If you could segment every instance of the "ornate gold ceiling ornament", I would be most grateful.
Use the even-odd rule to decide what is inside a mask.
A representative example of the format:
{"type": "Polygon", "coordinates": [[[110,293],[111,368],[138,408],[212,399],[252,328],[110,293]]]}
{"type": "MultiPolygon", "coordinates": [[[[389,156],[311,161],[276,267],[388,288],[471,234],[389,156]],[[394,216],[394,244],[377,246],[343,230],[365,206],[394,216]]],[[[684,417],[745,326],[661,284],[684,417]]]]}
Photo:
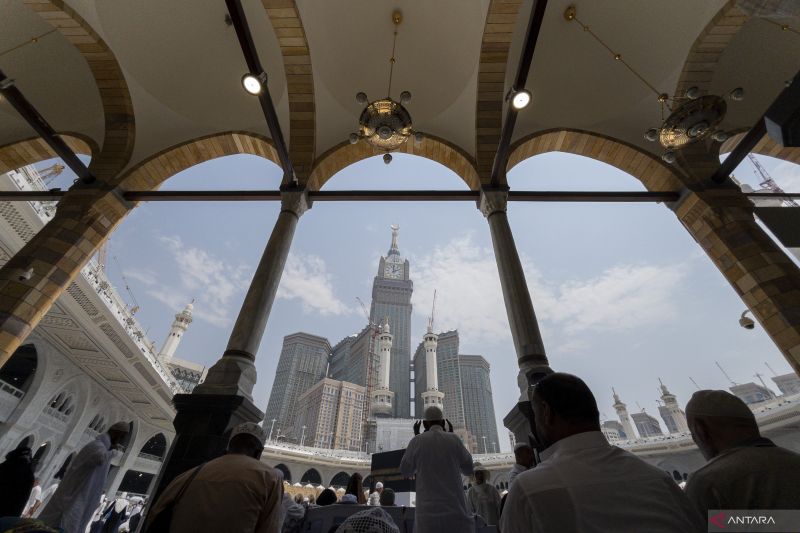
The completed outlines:
{"type": "Polygon", "coordinates": [[[357,104],[366,105],[359,118],[359,131],[349,134],[349,142],[354,145],[362,139],[373,146],[386,152],[382,158],[387,165],[392,161],[392,156],[389,152],[394,151],[408,141],[409,137],[414,136],[416,142],[421,142],[423,137],[420,132],[415,132],[410,114],[404,105],[411,101],[411,93],[407,91],[401,91],[398,102],[391,98],[391,92],[393,77],[393,69],[396,62],[395,56],[398,27],[402,21],[402,13],[396,9],[392,14],[392,21],[394,25],[394,30],[392,52],[389,61],[390,65],[387,94],[385,98],[369,102],[367,95],[363,92],[357,93],[356,98],[357,104]]]}
{"type": "MultiPolygon", "coordinates": [[[[655,95],[661,111],[661,125],[657,128],[651,128],[644,133],[645,139],[652,142],[658,140],[665,149],[661,159],[670,164],[676,161],[675,150],[695,142],[709,138],[721,143],[729,137],[728,133],[719,128],[727,113],[727,103],[723,97],[715,95],[702,95],[699,87],[690,87],[684,95],[671,96],[667,93],[660,91],[643,77],[633,66],[623,59],[622,54],[615,51],[585,24],[577,18],[577,9],[573,4],[565,10],[564,17],[567,22],[575,22],[598,43],[611,54],[614,59],[623,65],[655,95]]],[[[726,96],[733,101],[741,101],[744,97],[744,90],[736,87],[726,96]]]]}

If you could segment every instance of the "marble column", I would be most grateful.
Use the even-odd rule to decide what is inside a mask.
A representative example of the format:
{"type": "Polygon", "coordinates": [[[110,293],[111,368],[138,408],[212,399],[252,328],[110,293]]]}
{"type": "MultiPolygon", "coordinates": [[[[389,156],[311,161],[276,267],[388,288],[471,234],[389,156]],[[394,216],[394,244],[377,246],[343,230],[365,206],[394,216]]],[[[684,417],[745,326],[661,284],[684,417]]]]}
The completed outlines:
{"type": "Polygon", "coordinates": [[[507,211],[508,188],[482,188],[478,207],[488,221],[505,305],[519,366],[518,383],[520,394],[518,403],[504,419],[507,427],[512,431],[519,442],[528,442],[530,428],[533,419],[528,396],[529,386],[545,375],[552,372],[549,366],[534,309],[530,293],[508,220],[507,211]]]}
{"type": "Polygon", "coordinates": [[[298,188],[282,192],[282,208],[245,298],[225,351],[219,361],[210,368],[206,380],[195,388],[191,394],[178,394],[173,399],[177,412],[174,422],[176,434],[156,483],[156,495],[160,493],[177,475],[224,453],[230,429],[243,422],[261,422],[264,415],[252,402],[252,393],[256,378],[255,357],[264,332],[299,218],[311,207],[307,192],[298,188]]]}

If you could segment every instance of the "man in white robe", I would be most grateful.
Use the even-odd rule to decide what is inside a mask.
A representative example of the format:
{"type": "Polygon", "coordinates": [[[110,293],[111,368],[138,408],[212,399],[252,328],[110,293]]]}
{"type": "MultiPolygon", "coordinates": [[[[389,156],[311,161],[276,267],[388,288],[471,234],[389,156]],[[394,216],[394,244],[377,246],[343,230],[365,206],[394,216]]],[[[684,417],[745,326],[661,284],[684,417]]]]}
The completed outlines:
{"type": "Polygon", "coordinates": [[[110,427],[108,432],[100,435],[93,441],[89,443],[75,456],[57,489],[39,516],[40,520],[53,527],[61,527],[66,533],[83,533],[86,528],[97,505],[108,475],[111,461],[118,447],[128,435],[130,428],[129,423],[119,422],[110,427]]]}
{"type": "MultiPolygon", "coordinates": [[[[416,492],[415,533],[438,533],[449,532],[468,533],[474,530],[474,520],[468,511],[463,486],[462,474],[469,477],[473,471],[472,458],[458,436],[452,433],[452,424],[449,432],[445,432],[445,421],[441,409],[430,405],[425,411],[424,424],[426,431],[415,436],[410,442],[401,461],[400,470],[404,476],[416,475],[416,492]]],[[[419,432],[419,421],[415,425],[415,433],[419,432]]]]}
{"type": "Polygon", "coordinates": [[[509,487],[513,484],[517,476],[521,473],[530,469],[533,465],[534,454],[530,445],[526,443],[517,443],[514,448],[515,459],[515,463],[509,471],[509,487]]]}
{"type": "Polygon", "coordinates": [[[471,509],[475,514],[483,518],[487,525],[498,525],[501,503],[501,498],[497,489],[488,482],[489,478],[489,472],[483,466],[477,465],[474,467],[475,484],[470,487],[467,494],[467,498],[471,509]]]}

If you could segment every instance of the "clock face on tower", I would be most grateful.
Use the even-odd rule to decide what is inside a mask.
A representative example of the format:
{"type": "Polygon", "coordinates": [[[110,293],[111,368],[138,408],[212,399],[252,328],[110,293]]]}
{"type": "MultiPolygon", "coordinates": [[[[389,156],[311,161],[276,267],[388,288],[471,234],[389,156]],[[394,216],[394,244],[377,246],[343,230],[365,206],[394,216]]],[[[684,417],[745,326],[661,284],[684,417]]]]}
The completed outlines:
{"type": "Polygon", "coordinates": [[[386,278],[397,279],[402,279],[403,275],[403,264],[387,262],[384,269],[384,275],[386,278]]]}

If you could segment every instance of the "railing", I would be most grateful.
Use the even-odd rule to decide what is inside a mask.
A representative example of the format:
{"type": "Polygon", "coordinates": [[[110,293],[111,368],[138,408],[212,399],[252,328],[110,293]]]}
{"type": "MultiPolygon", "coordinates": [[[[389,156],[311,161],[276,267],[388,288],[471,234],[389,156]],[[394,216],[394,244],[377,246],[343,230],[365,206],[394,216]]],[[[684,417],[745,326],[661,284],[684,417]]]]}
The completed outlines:
{"type": "MultiPolygon", "coordinates": [[[[44,191],[48,189],[33,166],[28,166],[9,173],[10,177],[14,183],[20,190],[37,191],[44,191]]],[[[40,219],[46,224],[55,216],[57,201],[31,201],[29,203],[40,219]]]]}
{"type": "Polygon", "coordinates": [[[4,381],[0,379],[0,390],[9,394],[21,400],[25,395],[24,391],[23,391],[4,381]]]}
{"type": "Polygon", "coordinates": [[[43,411],[50,416],[64,423],[68,422],[69,416],[63,413],[62,413],[51,407],[46,406],[43,411]]]}
{"type": "Polygon", "coordinates": [[[142,452],[138,453],[138,457],[152,461],[163,462],[163,457],[158,456],[142,452]]]}
{"type": "Polygon", "coordinates": [[[152,342],[148,342],[140,325],[133,314],[118,294],[98,263],[91,259],[82,270],[82,274],[100,297],[125,330],[130,338],[168,386],[173,394],[178,394],[183,391],[179,384],[156,356],[152,342]]]}

